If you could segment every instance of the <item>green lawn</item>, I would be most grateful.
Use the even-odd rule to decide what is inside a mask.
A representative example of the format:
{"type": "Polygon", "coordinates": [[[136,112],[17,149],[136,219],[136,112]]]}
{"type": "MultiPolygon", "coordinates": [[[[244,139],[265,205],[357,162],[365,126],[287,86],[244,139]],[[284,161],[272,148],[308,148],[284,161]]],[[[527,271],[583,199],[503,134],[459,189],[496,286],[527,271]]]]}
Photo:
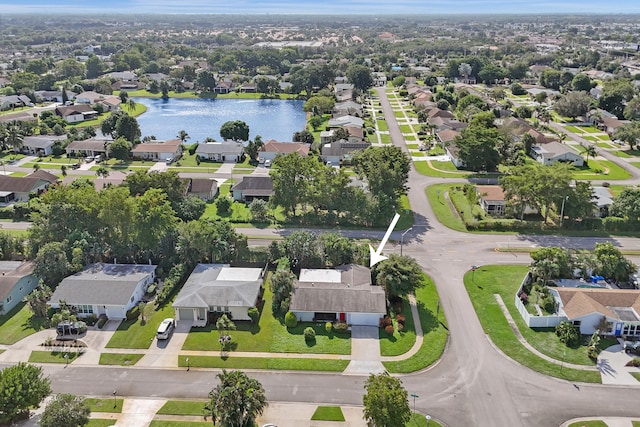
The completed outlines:
{"type": "MultiPolygon", "coordinates": [[[[286,328],[280,320],[272,315],[272,294],[269,288],[269,275],[265,283],[265,289],[261,313],[258,324],[247,322],[236,322],[237,330],[231,332],[232,341],[232,351],[256,352],[332,354],[350,354],[351,350],[350,334],[327,333],[323,323],[318,324],[300,323],[296,328],[286,328]],[[303,331],[308,326],[312,326],[316,332],[316,341],[308,344],[303,337],[303,331]]],[[[215,351],[220,350],[217,330],[214,324],[204,328],[193,328],[189,333],[182,350],[215,351]]]]}
{"type": "Polygon", "coordinates": [[[101,419],[91,418],[87,424],[86,423],[85,427],[108,427],[113,425],[114,421],[115,420],[105,419],[101,419]]]}
{"type": "MultiPolygon", "coordinates": [[[[597,383],[601,382],[600,372],[596,371],[575,370],[558,364],[552,363],[538,357],[522,346],[515,336],[495,299],[494,294],[500,294],[516,324],[523,334],[534,347],[543,347],[545,342],[549,343],[548,336],[538,340],[533,331],[525,331],[523,327],[524,323],[513,302],[515,293],[527,270],[527,266],[515,266],[484,266],[477,270],[475,274],[467,273],[464,280],[466,288],[483,328],[493,341],[507,356],[528,367],[543,374],[574,381],[597,383]]],[[[580,350],[557,346],[546,348],[544,352],[556,355],[557,351],[562,351],[566,348],[566,361],[574,361],[580,358],[579,352],[586,352],[584,347],[580,350]]],[[[558,360],[562,361],[562,352],[558,360]]]]}
{"type": "MultiPolygon", "coordinates": [[[[189,356],[189,367],[212,368],[239,369],[257,369],[280,370],[299,370],[318,371],[341,372],[346,368],[349,362],[348,360],[334,360],[303,358],[261,358],[235,357],[231,355],[225,358],[212,356],[189,356]]],[[[179,367],[187,367],[186,356],[180,355],[178,361],[179,367]]]]}
{"type": "Polygon", "coordinates": [[[424,175],[432,177],[453,178],[465,178],[472,174],[467,171],[458,171],[451,161],[415,161],[414,166],[418,172],[424,175]]]}
{"type": "Polygon", "coordinates": [[[386,369],[392,373],[405,373],[414,372],[425,368],[436,362],[441,356],[445,347],[448,335],[447,323],[444,313],[438,313],[437,305],[438,307],[439,297],[435,285],[431,279],[425,275],[425,286],[416,291],[417,306],[423,331],[424,337],[423,343],[418,352],[414,355],[402,361],[395,362],[383,362],[386,369]]]}
{"type": "Polygon", "coordinates": [[[97,398],[88,398],[85,400],[89,407],[92,412],[119,413],[121,413],[124,399],[120,398],[103,398],[105,399],[97,398]]]}
{"type": "Polygon", "coordinates": [[[158,326],[164,318],[170,318],[174,316],[174,311],[169,302],[163,308],[153,311],[149,319],[143,323],[140,318],[129,321],[123,320],[114,334],[106,346],[106,348],[122,348],[145,349],[149,348],[155,336],[158,326]]]}
{"type": "Polygon", "coordinates": [[[75,360],[83,354],[73,351],[69,352],[55,351],[50,352],[48,351],[32,351],[28,361],[32,363],[55,363],[62,364],[71,363],[75,360]]]}
{"type": "Polygon", "coordinates": [[[169,399],[156,414],[167,415],[203,415],[203,409],[205,402],[201,401],[170,400],[169,399]]]}
{"type": "Polygon", "coordinates": [[[594,142],[598,141],[598,139],[596,137],[592,136],[581,136],[586,140],[594,142]]]}
{"type": "Polygon", "coordinates": [[[381,118],[376,121],[378,131],[388,131],[388,126],[385,120],[381,118]]]}
{"type": "Polygon", "coordinates": [[[442,425],[436,421],[432,419],[429,422],[428,426],[427,425],[427,421],[424,415],[415,413],[412,413],[412,417],[410,421],[405,424],[405,427],[437,427],[442,427],[442,425]]]}
{"type": "Polygon", "coordinates": [[[380,134],[380,142],[383,144],[391,144],[392,142],[391,136],[388,134],[380,134]]]}
{"type": "Polygon", "coordinates": [[[407,195],[402,195],[399,200],[400,218],[396,226],[395,230],[405,230],[413,226],[414,222],[414,218],[409,199],[407,195]]]}
{"type": "Polygon", "coordinates": [[[311,420],[316,421],[325,421],[344,422],[345,420],[341,407],[337,406],[318,406],[311,418],[311,420]]]}
{"type": "Polygon", "coordinates": [[[32,334],[41,330],[45,329],[45,323],[46,319],[35,317],[28,306],[21,302],[8,313],[0,317],[0,344],[11,345],[32,334]]]}
{"type": "Polygon", "coordinates": [[[573,175],[575,179],[587,180],[594,179],[621,180],[627,179],[631,177],[631,174],[616,164],[608,160],[598,160],[590,159],[588,167],[580,168],[573,175]]]}
{"type": "Polygon", "coordinates": [[[569,425],[568,427],[606,427],[609,425],[604,422],[599,420],[592,420],[590,421],[581,421],[570,424],[569,425]]]}
{"type": "Polygon", "coordinates": [[[132,354],[110,353],[100,353],[99,365],[109,365],[130,366],[134,365],[145,355],[141,354],[132,354]]]}
{"type": "Polygon", "coordinates": [[[585,132],[581,128],[574,126],[565,126],[565,129],[569,131],[577,134],[581,134],[585,132]]]}
{"type": "Polygon", "coordinates": [[[148,427],[211,427],[213,424],[209,421],[196,422],[190,421],[172,421],[156,420],[152,420],[148,427]]]}
{"type": "Polygon", "coordinates": [[[394,356],[403,354],[410,350],[414,344],[416,339],[416,336],[413,317],[408,300],[405,299],[402,313],[406,319],[403,330],[399,332],[397,329],[397,322],[393,316],[394,333],[390,336],[383,329],[379,329],[380,351],[382,356],[394,356]]]}
{"type": "Polygon", "coordinates": [[[631,374],[636,380],[640,381],[640,372],[631,372],[631,374]]]}
{"type": "Polygon", "coordinates": [[[415,144],[409,143],[411,144],[406,144],[407,149],[412,149],[417,150],[419,148],[419,144],[415,144]]]}
{"type": "Polygon", "coordinates": [[[404,134],[409,133],[413,133],[413,129],[410,125],[406,124],[404,125],[399,125],[400,129],[400,131],[404,134]]]}
{"type": "Polygon", "coordinates": [[[445,198],[445,193],[455,187],[455,184],[437,184],[427,187],[426,191],[427,197],[438,221],[450,229],[463,232],[467,231],[465,224],[454,212],[445,198]]]}

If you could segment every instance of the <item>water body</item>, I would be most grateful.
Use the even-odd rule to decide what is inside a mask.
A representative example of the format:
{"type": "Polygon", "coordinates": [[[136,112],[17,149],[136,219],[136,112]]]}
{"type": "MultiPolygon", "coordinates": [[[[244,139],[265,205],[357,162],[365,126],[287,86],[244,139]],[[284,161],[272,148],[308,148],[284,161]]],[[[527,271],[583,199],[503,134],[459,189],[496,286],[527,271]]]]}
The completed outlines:
{"type": "Polygon", "coordinates": [[[302,110],[304,102],[297,100],[211,99],[193,99],[173,98],[165,99],[135,97],[133,101],[147,106],[147,111],[137,118],[143,137],[153,135],[159,140],[175,139],[180,130],[185,130],[190,136],[186,143],[202,142],[207,136],[221,142],[220,131],[222,124],[228,121],[241,120],[249,125],[251,140],[259,134],[265,142],[271,139],[283,142],[291,141],[294,132],[303,130],[306,124],[306,114],[302,110]]]}

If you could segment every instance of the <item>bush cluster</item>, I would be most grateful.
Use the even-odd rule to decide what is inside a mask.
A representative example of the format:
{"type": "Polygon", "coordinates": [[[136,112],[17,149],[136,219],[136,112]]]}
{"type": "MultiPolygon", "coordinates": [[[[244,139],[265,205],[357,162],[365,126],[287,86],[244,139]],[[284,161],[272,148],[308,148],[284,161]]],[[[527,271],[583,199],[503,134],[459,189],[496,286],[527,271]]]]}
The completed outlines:
{"type": "Polygon", "coordinates": [[[304,330],[303,334],[304,334],[305,341],[311,341],[315,340],[316,334],[315,330],[311,327],[306,327],[304,330]]]}
{"type": "Polygon", "coordinates": [[[349,332],[347,323],[343,322],[336,322],[333,324],[333,328],[336,333],[339,333],[346,334],[349,332]]]}
{"type": "Polygon", "coordinates": [[[297,326],[298,322],[298,320],[295,314],[294,313],[290,311],[286,313],[285,318],[285,326],[289,328],[293,328],[297,326]]]}

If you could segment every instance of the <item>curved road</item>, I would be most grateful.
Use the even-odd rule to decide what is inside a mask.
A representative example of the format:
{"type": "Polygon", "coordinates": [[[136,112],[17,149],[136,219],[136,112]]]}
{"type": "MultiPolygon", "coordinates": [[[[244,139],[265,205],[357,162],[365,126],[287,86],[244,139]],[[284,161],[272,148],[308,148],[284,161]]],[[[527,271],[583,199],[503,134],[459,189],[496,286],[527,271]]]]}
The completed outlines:
{"type": "MultiPolygon", "coordinates": [[[[421,413],[428,414],[450,426],[485,426],[490,427],[537,426],[557,426],[568,419],[581,416],[639,416],[640,387],[622,387],[572,383],[544,376],[514,362],[494,347],[483,331],[463,284],[463,276],[470,266],[501,263],[529,263],[527,254],[498,253],[493,250],[496,246],[558,245],[568,247],[593,247],[594,242],[608,240],[621,247],[640,249],[640,240],[631,238],[610,239],[543,236],[520,236],[465,234],[452,231],[437,222],[424,194],[425,187],[442,179],[423,177],[411,169],[409,198],[415,214],[415,226],[405,237],[404,253],[414,257],[435,281],[450,330],[450,340],[441,361],[429,370],[401,377],[407,392],[417,394],[416,407],[421,413]]],[[[121,396],[160,396],[170,398],[204,398],[215,382],[213,371],[158,370],[112,367],[62,367],[49,365],[44,368],[51,377],[55,391],[91,395],[110,395],[116,389],[121,396]]],[[[269,400],[361,405],[365,377],[321,373],[272,372],[255,371],[251,374],[265,386],[269,400]]],[[[405,149],[403,139],[384,90],[380,89],[380,98],[393,143],[405,149]]],[[[268,236],[287,232],[287,230],[250,230],[268,236]]],[[[380,233],[370,232],[369,237],[379,237],[380,233]]]]}

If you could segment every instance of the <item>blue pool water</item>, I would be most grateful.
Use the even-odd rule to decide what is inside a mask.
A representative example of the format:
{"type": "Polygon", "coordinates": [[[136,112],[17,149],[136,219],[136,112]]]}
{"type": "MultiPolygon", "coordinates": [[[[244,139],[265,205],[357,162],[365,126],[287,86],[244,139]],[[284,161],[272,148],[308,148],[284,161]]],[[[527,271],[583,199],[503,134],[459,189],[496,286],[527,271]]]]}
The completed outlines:
{"type": "Polygon", "coordinates": [[[133,101],[147,106],[147,111],[137,118],[143,137],[153,135],[159,140],[175,139],[180,130],[185,130],[190,136],[186,143],[200,142],[209,137],[221,142],[220,128],[226,121],[241,120],[249,125],[251,140],[259,134],[265,142],[271,139],[283,142],[290,142],[294,132],[303,130],[306,123],[306,114],[302,110],[304,101],[292,100],[213,99],[190,99],[170,98],[166,100],[153,98],[137,98],[133,101]]]}

